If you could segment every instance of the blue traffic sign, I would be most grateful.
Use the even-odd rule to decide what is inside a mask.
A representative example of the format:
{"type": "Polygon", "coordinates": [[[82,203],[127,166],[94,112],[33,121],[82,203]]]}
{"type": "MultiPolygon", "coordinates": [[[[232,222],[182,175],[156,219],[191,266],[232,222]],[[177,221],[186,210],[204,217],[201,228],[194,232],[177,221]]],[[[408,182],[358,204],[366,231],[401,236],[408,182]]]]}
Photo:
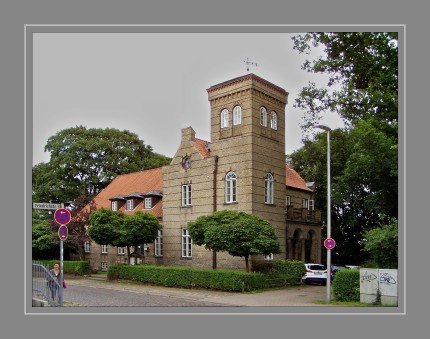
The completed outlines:
{"type": "Polygon", "coordinates": [[[58,233],[60,240],[66,240],[68,236],[68,229],[66,225],[61,225],[59,228],[58,233]]]}

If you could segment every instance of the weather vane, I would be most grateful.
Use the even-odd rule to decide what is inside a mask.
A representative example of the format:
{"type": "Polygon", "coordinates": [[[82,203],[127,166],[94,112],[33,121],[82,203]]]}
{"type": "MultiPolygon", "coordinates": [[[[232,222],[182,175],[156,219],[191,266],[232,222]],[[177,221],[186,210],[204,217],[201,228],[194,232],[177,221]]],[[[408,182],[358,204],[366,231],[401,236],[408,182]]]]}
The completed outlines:
{"type": "Polygon", "coordinates": [[[253,65],[257,66],[257,63],[251,62],[250,63],[249,58],[248,56],[246,61],[242,60],[244,62],[247,64],[247,72],[249,72],[249,65],[253,65]]]}

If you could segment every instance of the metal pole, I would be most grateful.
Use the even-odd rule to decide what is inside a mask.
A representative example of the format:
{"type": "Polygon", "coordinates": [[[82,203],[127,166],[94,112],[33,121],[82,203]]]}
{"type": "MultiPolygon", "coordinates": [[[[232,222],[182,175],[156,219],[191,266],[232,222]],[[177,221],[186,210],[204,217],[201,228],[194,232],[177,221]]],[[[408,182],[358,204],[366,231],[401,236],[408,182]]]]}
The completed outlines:
{"type": "Polygon", "coordinates": [[[60,240],[60,270],[59,289],[59,302],[60,306],[63,306],[63,240],[60,240]]]}
{"type": "MultiPolygon", "coordinates": [[[[327,131],[327,238],[331,238],[331,200],[330,167],[330,128],[327,131]]],[[[330,304],[331,302],[331,249],[327,249],[327,284],[326,282],[327,288],[327,303],[330,304]]]]}

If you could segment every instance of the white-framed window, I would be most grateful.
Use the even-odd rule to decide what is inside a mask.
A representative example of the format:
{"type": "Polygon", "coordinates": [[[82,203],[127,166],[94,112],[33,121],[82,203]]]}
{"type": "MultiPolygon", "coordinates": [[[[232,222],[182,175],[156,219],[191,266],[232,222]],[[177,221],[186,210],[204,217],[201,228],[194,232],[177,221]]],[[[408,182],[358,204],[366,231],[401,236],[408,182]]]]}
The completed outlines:
{"type": "Polygon", "coordinates": [[[308,208],[310,211],[314,210],[314,200],[309,200],[308,203],[308,208]]]}
{"type": "Polygon", "coordinates": [[[113,211],[117,211],[118,209],[118,201],[111,201],[111,210],[113,211]]]}
{"type": "Polygon", "coordinates": [[[235,172],[228,172],[225,178],[225,202],[228,203],[232,203],[237,202],[237,177],[235,172]]]}
{"type": "Polygon", "coordinates": [[[162,256],[163,254],[163,232],[162,230],[158,230],[158,234],[155,240],[154,241],[154,255],[157,256],[162,256]]]}
{"type": "Polygon", "coordinates": [[[304,208],[308,209],[309,205],[309,200],[307,199],[302,199],[302,208],[304,208]]]}
{"type": "Polygon", "coordinates": [[[127,201],[127,205],[126,209],[129,210],[133,210],[134,208],[134,199],[128,199],[127,201]]]}
{"type": "Polygon", "coordinates": [[[117,254],[120,255],[125,255],[125,247],[117,247],[117,254]]]}
{"type": "Polygon", "coordinates": [[[152,197],[145,197],[144,202],[144,209],[151,209],[152,207],[152,197]]]}
{"type": "Polygon", "coordinates": [[[101,245],[101,253],[103,254],[107,254],[108,252],[108,245],[101,245]]]}
{"type": "Polygon", "coordinates": [[[275,111],[272,111],[271,114],[271,120],[270,118],[271,127],[273,130],[277,130],[277,115],[275,111]]]}
{"type": "Polygon", "coordinates": [[[182,228],[184,229],[180,230],[182,231],[182,257],[191,258],[192,256],[192,241],[187,229],[182,228]]]}
{"type": "Polygon", "coordinates": [[[287,195],[286,198],[286,206],[291,206],[291,196],[287,195]]]}
{"type": "Polygon", "coordinates": [[[190,184],[185,184],[183,185],[182,186],[182,206],[191,206],[192,204],[192,185],[190,184]]]}
{"type": "Polygon", "coordinates": [[[101,270],[103,271],[107,271],[108,267],[108,263],[106,262],[101,262],[101,270]]]}
{"type": "Polygon", "coordinates": [[[237,125],[241,124],[242,118],[242,111],[241,106],[238,105],[234,107],[233,112],[233,125],[237,125]]]}
{"type": "Polygon", "coordinates": [[[273,204],[274,202],[274,178],[272,174],[270,173],[266,173],[265,178],[265,189],[264,202],[267,204],[273,204]]]}
{"type": "Polygon", "coordinates": [[[90,241],[86,241],[85,243],[84,241],[84,252],[86,253],[90,253],[90,241]]]}
{"type": "Polygon", "coordinates": [[[274,257],[273,253],[271,253],[267,255],[264,255],[264,260],[271,261],[275,260],[274,259],[274,257]]]}
{"type": "Polygon", "coordinates": [[[261,107],[260,110],[260,122],[261,126],[267,127],[267,111],[265,107],[261,107]]]}
{"type": "Polygon", "coordinates": [[[227,109],[223,109],[221,112],[221,128],[225,128],[229,127],[229,113],[227,109]]]}

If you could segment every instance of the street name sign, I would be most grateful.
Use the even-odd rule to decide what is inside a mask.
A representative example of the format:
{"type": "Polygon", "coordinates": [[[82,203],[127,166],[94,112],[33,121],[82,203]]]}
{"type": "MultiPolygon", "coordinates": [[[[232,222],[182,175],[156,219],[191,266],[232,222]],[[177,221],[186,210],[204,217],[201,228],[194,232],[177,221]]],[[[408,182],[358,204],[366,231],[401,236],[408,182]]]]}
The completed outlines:
{"type": "Polygon", "coordinates": [[[33,203],[33,209],[41,209],[52,210],[56,210],[62,207],[61,204],[49,203],[33,203]]]}

